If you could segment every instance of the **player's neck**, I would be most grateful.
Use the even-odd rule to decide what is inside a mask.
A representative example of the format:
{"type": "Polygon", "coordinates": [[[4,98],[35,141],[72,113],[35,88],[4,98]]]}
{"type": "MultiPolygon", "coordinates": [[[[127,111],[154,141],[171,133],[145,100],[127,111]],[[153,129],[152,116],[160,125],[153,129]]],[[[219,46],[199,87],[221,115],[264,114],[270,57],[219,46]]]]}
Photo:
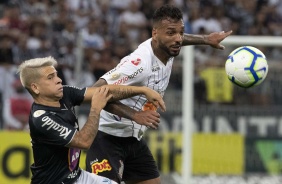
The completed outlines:
{"type": "Polygon", "coordinates": [[[41,98],[38,98],[34,99],[34,101],[37,105],[38,104],[46,106],[55,107],[60,107],[60,103],[59,100],[49,99],[41,98]]]}
{"type": "Polygon", "coordinates": [[[169,60],[170,56],[161,49],[158,48],[153,42],[152,40],[151,44],[154,55],[165,65],[166,65],[168,60],[169,60]]]}

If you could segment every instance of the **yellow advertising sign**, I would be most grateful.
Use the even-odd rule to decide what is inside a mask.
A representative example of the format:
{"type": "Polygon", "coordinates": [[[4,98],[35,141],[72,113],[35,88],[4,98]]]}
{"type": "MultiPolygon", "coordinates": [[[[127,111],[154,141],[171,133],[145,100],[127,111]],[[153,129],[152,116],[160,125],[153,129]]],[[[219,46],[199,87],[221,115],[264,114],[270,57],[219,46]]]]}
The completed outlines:
{"type": "Polygon", "coordinates": [[[30,141],[29,133],[25,132],[21,132],[15,131],[8,132],[2,131],[4,132],[0,132],[0,138],[1,142],[0,147],[0,166],[1,164],[0,173],[0,184],[9,184],[13,183],[20,184],[29,184],[30,182],[31,175],[29,167],[33,159],[30,141]]]}
{"type": "MultiPolygon", "coordinates": [[[[240,135],[234,134],[230,135],[210,134],[194,134],[192,145],[193,154],[192,163],[193,174],[207,174],[211,173],[220,174],[242,174],[244,169],[244,138],[240,135]]],[[[1,142],[0,147],[0,184],[9,184],[13,183],[20,184],[29,184],[31,176],[30,166],[33,162],[33,158],[29,133],[25,132],[10,132],[0,131],[0,138],[1,142]]],[[[181,133],[173,133],[169,132],[165,133],[155,132],[148,132],[145,137],[161,172],[165,174],[172,172],[177,172],[181,175],[182,159],[182,144],[183,142],[181,133]]],[[[86,152],[82,151],[80,162],[80,167],[85,169],[85,164],[86,152]]]]}
{"type": "Polygon", "coordinates": [[[192,166],[193,174],[208,174],[212,173],[222,175],[239,175],[243,174],[244,168],[244,137],[238,134],[193,134],[193,145],[192,150],[193,148],[193,162],[192,166]]]}

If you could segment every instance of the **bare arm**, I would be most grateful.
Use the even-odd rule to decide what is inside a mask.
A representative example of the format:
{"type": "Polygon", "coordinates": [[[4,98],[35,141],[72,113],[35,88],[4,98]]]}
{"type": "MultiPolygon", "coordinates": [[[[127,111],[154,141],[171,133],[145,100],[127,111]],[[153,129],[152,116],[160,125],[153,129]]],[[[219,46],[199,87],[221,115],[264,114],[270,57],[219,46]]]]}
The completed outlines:
{"type": "Polygon", "coordinates": [[[108,100],[113,96],[107,92],[110,90],[106,87],[102,87],[95,91],[95,92],[92,99],[90,112],[87,121],[81,130],[76,132],[73,139],[72,140],[69,144],[68,147],[73,147],[81,149],[89,149],[97,133],[99,124],[100,113],[102,109],[106,104],[108,100]]]}
{"type": "MultiPolygon", "coordinates": [[[[115,102],[108,102],[104,109],[105,110],[113,114],[115,114],[121,117],[133,120],[137,123],[143,125],[153,128],[157,128],[160,122],[160,114],[157,112],[149,110],[150,111],[137,111],[125,105],[118,101],[113,101],[115,102]]],[[[107,85],[107,83],[105,80],[101,79],[100,79],[92,86],[98,87],[100,86],[107,85]]]]}
{"type": "MultiPolygon", "coordinates": [[[[148,101],[154,104],[155,107],[159,108],[160,107],[164,112],[166,108],[166,107],[161,95],[155,91],[147,87],[143,86],[134,86],[116,85],[107,85],[107,86],[109,89],[109,93],[112,94],[112,98],[108,101],[111,102],[127,98],[142,94],[145,95],[148,101]]],[[[90,100],[93,95],[93,94],[97,88],[98,87],[91,87],[87,89],[84,100],[90,100]]],[[[95,85],[96,86],[100,85],[101,86],[106,84],[106,81],[102,79],[99,79],[95,85]]]]}
{"type": "Polygon", "coordinates": [[[222,51],[225,47],[219,43],[223,40],[231,34],[232,34],[232,29],[231,31],[225,32],[224,31],[220,32],[215,32],[211,33],[208,35],[198,35],[188,34],[184,34],[184,39],[182,45],[182,46],[193,45],[209,45],[214,48],[218,49],[222,49],[222,51]]]}

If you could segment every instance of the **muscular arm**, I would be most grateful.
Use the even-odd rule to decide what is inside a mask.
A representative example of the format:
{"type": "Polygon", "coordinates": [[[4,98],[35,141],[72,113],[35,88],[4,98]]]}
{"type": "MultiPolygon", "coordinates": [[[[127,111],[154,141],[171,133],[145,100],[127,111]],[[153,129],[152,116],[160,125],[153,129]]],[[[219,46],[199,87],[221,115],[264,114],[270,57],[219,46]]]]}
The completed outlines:
{"type": "MultiPolygon", "coordinates": [[[[114,102],[107,103],[107,104],[104,109],[105,110],[113,114],[115,114],[121,117],[129,119],[134,121],[139,124],[147,126],[156,129],[158,126],[160,121],[160,117],[159,113],[150,110],[148,111],[137,111],[125,105],[118,101],[114,101],[114,102]]],[[[97,87],[99,87],[107,84],[106,80],[100,79],[92,86],[97,87]]]]}
{"type": "Polygon", "coordinates": [[[206,36],[208,35],[198,35],[188,34],[184,34],[184,39],[182,44],[183,46],[192,45],[205,45],[207,41],[205,40],[207,39],[206,36]]]}
{"type": "Polygon", "coordinates": [[[94,92],[91,103],[91,107],[88,118],[85,124],[81,130],[76,132],[72,140],[69,144],[68,146],[77,148],[82,149],[89,149],[93,141],[96,136],[98,130],[100,114],[101,111],[105,106],[110,98],[112,98],[112,95],[108,93],[109,89],[106,87],[102,87],[100,88],[94,92]]]}
{"type": "MultiPolygon", "coordinates": [[[[109,102],[104,109],[105,110],[109,112],[117,115],[121,117],[124,117],[129,119],[133,119],[134,115],[137,111],[125,105],[118,101],[112,101],[114,102],[109,102]]],[[[100,79],[92,86],[95,87],[99,87],[105,85],[107,85],[107,83],[104,79],[100,79]]]]}
{"type": "Polygon", "coordinates": [[[230,35],[231,33],[232,35],[232,31],[225,32],[223,31],[221,32],[215,32],[211,33],[208,35],[198,35],[188,34],[184,34],[184,38],[182,44],[182,46],[193,45],[209,45],[214,48],[219,49],[224,49],[224,46],[220,44],[220,42],[230,35]]]}
{"type": "Polygon", "coordinates": [[[69,144],[68,147],[75,147],[81,149],[89,149],[93,141],[96,136],[98,129],[100,115],[100,111],[95,109],[93,109],[91,108],[88,118],[85,124],[81,130],[76,132],[76,133],[73,139],[69,144]]]}

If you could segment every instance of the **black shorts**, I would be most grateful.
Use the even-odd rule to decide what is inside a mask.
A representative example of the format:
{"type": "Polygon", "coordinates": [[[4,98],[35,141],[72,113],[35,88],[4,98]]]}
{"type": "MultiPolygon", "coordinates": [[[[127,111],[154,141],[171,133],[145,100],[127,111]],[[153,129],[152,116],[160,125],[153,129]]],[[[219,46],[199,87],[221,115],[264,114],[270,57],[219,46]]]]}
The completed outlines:
{"type": "Polygon", "coordinates": [[[118,182],[125,181],[138,180],[142,181],[156,178],[160,176],[156,163],[146,143],[142,138],[139,142],[135,137],[118,137],[110,135],[100,131],[98,131],[97,135],[91,147],[87,152],[86,161],[86,170],[93,173],[109,178],[118,182]]]}

